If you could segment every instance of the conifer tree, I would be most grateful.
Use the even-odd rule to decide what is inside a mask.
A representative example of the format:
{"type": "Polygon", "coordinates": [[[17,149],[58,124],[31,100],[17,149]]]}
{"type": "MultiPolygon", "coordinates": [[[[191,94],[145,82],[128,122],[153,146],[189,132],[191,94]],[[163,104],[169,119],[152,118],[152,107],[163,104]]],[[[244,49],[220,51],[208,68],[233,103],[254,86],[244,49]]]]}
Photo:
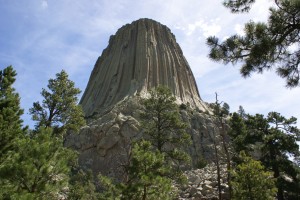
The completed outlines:
{"type": "Polygon", "coordinates": [[[235,170],[232,170],[232,174],[233,178],[232,183],[233,192],[232,199],[235,200],[273,200],[275,196],[277,191],[275,183],[275,179],[272,177],[272,173],[265,170],[263,166],[260,162],[255,160],[248,156],[242,151],[240,154],[240,158],[242,161],[236,168],[235,170]]]}
{"type": "MultiPolygon", "coordinates": [[[[221,147],[225,155],[226,164],[227,170],[227,180],[229,187],[229,198],[231,195],[231,173],[230,175],[231,169],[231,157],[232,157],[229,150],[229,140],[225,126],[225,119],[230,113],[230,106],[225,102],[219,102],[217,93],[215,93],[216,97],[216,101],[213,105],[213,110],[215,118],[216,117],[219,129],[221,139],[220,144],[221,147]]],[[[219,199],[221,199],[221,184],[220,165],[221,156],[219,156],[219,152],[217,147],[217,143],[216,141],[218,137],[215,136],[214,141],[215,161],[215,163],[217,167],[217,173],[218,187],[219,199]]]]}
{"type": "Polygon", "coordinates": [[[68,176],[70,172],[70,162],[73,162],[77,155],[73,151],[63,147],[63,143],[62,138],[57,137],[53,137],[52,128],[40,128],[36,134],[32,135],[27,135],[17,140],[17,149],[9,153],[8,157],[4,162],[0,170],[1,174],[0,175],[6,182],[5,188],[7,192],[6,193],[8,199],[57,199],[59,195],[62,195],[67,192],[62,191],[68,184],[68,176]]]}
{"type": "Polygon", "coordinates": [[[165,175],[169,173],[171,167],[165,164],[165,155],[156,149],[154,151],[150,142],[142,140],[135,144],[132,150],[132,156],[131,163],[129,167],[129,179],[125,186],[123,190],[121,199],[143,200],[150,199],[173,199],[174,195],[172,192],[172,180],[165,175]]]}
{"type": "Polygon", "coordinates": [[[100,198],[99,194],[96,189],[95,182],[96,181],[94,176],[92,172],[87,170],[85,170],[81,169],[78,165],[78,167],[73,167],[71,173],[69,183],[69,187],[67,195],[69,200],[86,200],[84,199],[92,200],[96,200],[100,198]]]}
{"type": "Polygon", "coordinates": [[[23,113],[23,111],[20,107],[20,99],[18,94],[13,87],[14,81],[15,83],[17,72],[10,66],[0,71],[0,165],[1,163],[5,153],[13,148],[13,140],[18,137],[22,136],[22,121],[20,117],[23,113]]]}
{"type": "Polygon", "coordinates": [[[276,178],[276,185],[278,189],[277,196],[278,200],[283,200],[285,195],[291,199],[298,197],[300,189],[299,186],[299,169],[292,160],[289,159],[289,156],[297,157],[300,153],[298,144],[300,137],[300,130],[295,125],[297,120],[293,117],[288,119],[275,112],[270,112],[267,117],[259,114],[253,115],[247,115],[246,119],[243,120],[238,114],[233,114],[231,121],[231,129],[230,133],[236,151],[245,150],[248,154],[256,155],[266,168],[274,173],[274,178],[276,178]]]}
{"type": "Polygon", "coordinates": [[[133,144],[130,164],[127,166],[128,172],[128,178],[127,182],[114,184],[110,178],[100,175],[99,178],[106,191],[102,193],[100,199],[107,200],[125,200],[129,199],[134,200],[140,200],[173,199],[176,194],[172,186],[172,179],[164,175],[169,174],[170,166],[165,164],[165,157],[162,153],[157,150],[153,150],[153,147],[150,141],[141,140],[133,144]]]}
{"type": "Polygon", "coordinates": [[[17,139],[22,138],[24,129],[22,129],[22,121],[20,117],[23,113],[23,111],[20,107],[20,99],[18,93],[15,92],[13,85],[16,79],[17,72],[14,70],[12,66],[9,66],[4,69],[0,71],[0,178],[0,199],[4,199],[5,195],[9,195],[9,183],[1,174],[5,173],[6,163],[9,158],[10,152],[15,151],[17,147],[17,139]]]}
{"type": "Polygon", "coordinates": [[[72,130],[77,131],[85,124],[83,112],[80,106],[77,105],[78,101],[78,97],[80,90],[76,88],[74,82],[68,79],[68,75],[63,69],[61,72],[56,74],[56,79],[50,79],[48,83],[48,90],[43,88],[41,94],[44,98],[42,102],[43,103],[35,102],[30,110],[33,120],[37,121],[36,128],[43,127],[50,127],[54,128],[55,134],[64,134],[66,130],[72,130]]]}
{"type": "MultiPolygon", "coordinates": [[[[221,43],[218,38],[214,36],[208,38],[207,43],[211,50],[210,49],[209,57],[216,61],[220,61],[226,64],[230,63],[235,64],[243,64],[240,68],[240,72],[243,77],[249,77],[253,72],[261,73],[269,69],[274,68],[278,75],[286,80],[286,87],[296,87],[300,85],[299,78],[300,80],[300,51],[299,47],[300,35],[300,5],[299,0],[274,0],[276,6],[270,8],[270,15],[267,22],[255,22],[251,21],[245,24],[244,29],[244,35],[233,35],[221,43]]],[[[255,0],[225,0],[224,5],[230,9],[233,13],[248,12],[255,0]]]]}
{"type": "Polygon", "coordinates": [[[141,114],[142,122],[142,126],[147,138],[156,149],[166,157],[166,161],[168,164],[173,166],[170,172],[173,176],[181,177],[183,172],[178,168],[180,164],[185,164],[189,163],[190,159],[188,155],[183,149],[184,146],[190,143],[190,136],[185,132],[186,124],[181,121],[178,106],[175,102],[176,98],[172,94],[170,89],[164,86],[160,86],[150,91],[150,97],[142,101],[142,104],[145,108],[144,112],[141,114]]]}

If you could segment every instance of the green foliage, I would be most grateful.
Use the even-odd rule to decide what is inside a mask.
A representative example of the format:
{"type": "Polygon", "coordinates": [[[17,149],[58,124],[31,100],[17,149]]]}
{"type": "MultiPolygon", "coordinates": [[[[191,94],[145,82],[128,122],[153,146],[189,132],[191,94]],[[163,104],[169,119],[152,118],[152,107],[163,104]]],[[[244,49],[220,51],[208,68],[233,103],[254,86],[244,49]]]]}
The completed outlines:
{"type": "Polygon", "coordinates": [[[91,171],[85,171],[77,167],[78,168],[74,169],[70,178],[69,184],[68,197],[69,200],[84,200],[86,199],[91,200],[95,200],[100,198],[95,186],[94,181],[95,183],[94,177],[91,171]]]}
{"type": "Polygon", "coordinates": [[[44,99],[41,104],[38,102],[33,103],[33,106],[30,110],[33,120],[37,121],[37,128],[42,127],[53,127],[55,130],[55,132],[63,133],[67,130],[72,130],[77,131],[85,124],[83,112],[80,106],[77,105],[78,99],[77,97],[80,92],[80,90],[74,86],[74,82],[68,79],[67,73],[63,69],[60,73],[56,74],[56,79],[50,79],[48,85],[49,91],[43,88],[41,94],[44,99]]]}
{"type": "Polygon", "coordinates": [[[300,130],[295,126],[296,122],[296,118],[292,117],[288,119],[275,112],[270,112],[267,117],[257,114],[253,116],[248,114],[244,120],[236,113],[233,114],[230,124],[231,128],[230,134],[232,138],[233,144],[236,152],[243,150],[250,154],[258,156],[263,165],[269,170],[273,171],[274,176],[277,180],[277,185],[278,191],[277,198],[282,199],[285,192],[288,198],[293,198],[298,195],[300,190],[299,185],[299,168],[289,158],[289,156],[297,157],[300,153],[298,144],[296,143],[300,141],[300,130]],[[287,181],[285,177],[289,177],[292,181],[287,181]]]}
{"type": "Polygon", "coordinates": [[[223,2],[224,6],[229,8],[232,10],[230,11],[234,13],[241,12],[248,12],[250,10],[251,6],[255,1],[256,0],[227,0],[223,2]]]}
{"type": "Polygon", "coordinates": [[[187,105],[183,103],[181,104],[180,104],[179,108],[182,110],[186,110],[187,109],[187,105]]]}
{"type": "Polygon", "coordinates": [[[142,100],[142,104],[145,108],[145,111],[141,114],[142,124],[143,129],[147,137],[146,137],[151,143],[158,151],[166,156],[167,165],[173,165],[172,169],[169,174],[174,177],[182,177],[182,173],[178,166],[182,164],[186,164],[190,162],[190,158],[188,154],[182,150],[183,147],[191,143],[190,135],[185,132],[186,124],[182,122],[180,116],[177,104],[175,102],[176,98],[172,94],[169,88],[160,86],[150,92],[150,98],[142,100]]]}
{"type": "Polygon", "coordinates": [[[225,117],[229,115],[230,113],[230,107],[228,103],[221,101],[223,102],[219,102],[217,96],[218,98],[218,94],[216,92],[216,102],[212,104],[212,108],[215,116],[219,118],[225,117]]]}
{"type": "Polygon", "coordinates": [[[23,110],[20,107],[20,99],[18,94],[13,87],[14,81],[15,83],[17,72],[10,66],[0,71],[0,164],[2,163],[2,159],[6,156],[3,155],[8,151],[12,149],[14,144],[13,140],[21,136],[22,134],[22,121],[19,117],[23,114],[23,110]]]}
{"type": "Polygon", "coordinates": [[[266,171],[259,161],[256,161],[250,157],[246,156],[245,152],[240,152],[240,158],[243,162],[237,166],[235,170],[232,171],[233,180],[231,182],[233,191],[232,200],[247,200],[249,199],[254,200],[273,200],[276,194],[277,190],[275,184],[275,180],[272,176],[271,172],[266,171]]]}
{"type": "MultiPolygon", "coordinates": [[[[141,114],[142,122],[142,126],[146,134],[148,135],[152,145],[156,147],[160,152],[164,152],[173,158],[172,155],[176,155],[176,149],[182,145],[190,143],[190,136],[185,132],[186,124],[181,121],[179,113],[177,104],[175,102],[176,99],[168,88],[161,86],[150,92],[150,99],[144,99],[142,103],[145,107],[145,111],[141,114]]],[[[177,158],[180,160],[182,158],[177,158]]]]}
{"type": "Polygon", "coordinates": [[[122,196],[122,190],[124,190],[125,186],[125,185],[121,183],[115,184],[112,180],[111,178],[104,176],[100,174],[99,173],[98,178],[104,190],[100,195],[99,199],[102,200],[120,200],[122,196]]]}
{"type": "Polygon", "coordinates": [[[22,129],[22,121],[20,118],[24,111],[20,108],[20,98],[12,86],[15,81],[16,73],[10,65],[0,72],[0,151],[1,155],[0,160],[0,199],[58,199],[60,195],[64,196],[69,195],[68,199],[93,199],[94,196],[92,184],[88,184],[89,176],[83,173],[76,173],[76,176],[71,176],[71,170],[77,159],[77,154],[73,151],[63,147],[63,137],[58,137],[61,133],[67,129],[77,130],[83,123],[83,117],[81,109],[76,105],[77,99],[78,89],[74,88],[74,83],[68,80],[64,71],[57,75],[57,80],[49,79],[49,86],[53,94],[43,89],[42,95],[45,99],[42,105],[36,102],[31,110],[34,119],[40,120],[36,130],[34,131],[22,129]],[[72,177],[70,183],[68,183],[70,176],[72,177]],[[89,192],[83,196],[84,192],[89,192]],[[70,191],[68,193],[68,186],[70,191]]]}
{"type": "MultiPolygon", "coordinates": [[[[276,71],[280,77],[286,79],[286,87],[294,87],[299,86],[300,72],[299,74],[300,52],[299,46],[300,36],[300,4],[298,0],[294,1],[288,0],[281,0],[279,1],[275,1],[277,8],[270,8],[270,15],[267,23],[255,22],[251,21],[245,24],[244,31],[245,35],[233,35],[221,43],[218,38],[214,36],[208,38],[207,43],[211,50],[210,49],[209,57],[216,61],[221,61],[225,64],[231,63],[234,64],[241,63],[243,64],[239,71],[243,77],[248,77],[254,72],[260,73],[271,68],[276,68],[276,71]]],[[[232,12],[248,12],[255,0],[225,0],[224,5],[232,10],[232,12]]]]}
{"type": "Polygon", "coordinates": [[[124,191],[123,192],[122,199],[172,199],[172,180],[165,176],[171,168],[167,165],[165,165],[165,157],[162,153],[157,150],[153,151],[151,143],[148,141],[141,141],[135,144],[132,150],[132,157],[131,164],[129,167],[129,180],[124,191]]]}
{"type": "Polygon", "coordinates": [[[172,180],[164,175],[170,170],[169,166],[165,165],[165,157],[162,153],[157,150],[154,151],[150,142],[142,140],[134,144],[132,151],[132,157],[130,165],[128,167],[128,181],[125,183],[113,184],[110,178],[108,178],[100,175],[100,179],[106,190],[102,195],[101,199],[120,199],[125,200],[129,199],[136,200],[145,199],[149,200],[162,199],[173,199],[175,193],[172,187],[172,180]]]}
{"type": "Polygon", "coordinates": [[[11,199],[52,199],[57,197],[67,185],[68,178],[67,176],[70,171],[69,165],[71,161],[73,161],[76,156],[73,151],[63,147],[63,143],[62,139],[53,136],[52,130],[49,128],[38,130],[38,133],[31,136],[26,136],[15,141],[18,148],[14,151],[9,152],[8,155],[0,169],[0,175],[5,181],[4,190],[0,190],[5,194],[1,195],[9,194],[11,199]]]}
{"type": "Polygon", "coordinates": [[[196,168],[201,169],[207,166],[208,162],[207,161],[204,157],[200,156],[197,161],[196,166],[196,168]]]}

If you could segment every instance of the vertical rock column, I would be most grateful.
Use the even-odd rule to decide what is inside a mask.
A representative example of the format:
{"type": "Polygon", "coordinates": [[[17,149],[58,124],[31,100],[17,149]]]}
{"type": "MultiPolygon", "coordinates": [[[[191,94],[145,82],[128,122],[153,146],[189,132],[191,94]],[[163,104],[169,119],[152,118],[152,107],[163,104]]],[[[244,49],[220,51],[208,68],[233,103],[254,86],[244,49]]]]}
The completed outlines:
{"type": "Polygon", "coordinates": [[[115,104],[127,96],[139,93],[143,94],[147,93],[150,89],[159,85],[165,85],[169,87],[179,102],[188,103],[193,107],[197,107],[201,110],[205,111],[206,107],[200,98],[194,77],[181,49],[177,43],[175,37],[167,27],[155,21],[148,19],[140,19],[124,26],[119,29],[115,35],[111,36],[108,47],[104,50],[102,54],[98,59],[91,74],[87,87],[80,102],[86,115],[90,116],[104,108],[115,104]]]}

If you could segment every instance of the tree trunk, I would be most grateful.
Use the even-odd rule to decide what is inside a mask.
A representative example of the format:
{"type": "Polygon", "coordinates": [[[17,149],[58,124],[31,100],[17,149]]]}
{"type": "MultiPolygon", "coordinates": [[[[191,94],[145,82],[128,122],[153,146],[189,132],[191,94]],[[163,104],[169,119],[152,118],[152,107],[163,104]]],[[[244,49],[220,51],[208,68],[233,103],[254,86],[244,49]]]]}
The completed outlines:
{"type": "Polygon", "coordinates": [[[216,163],[215,161],[217,169],[217,174],[218,188],[219,200],[223,199],[222,198],[221,191],[221,179],[220,170],[219,161],[218,152],[215,140],[214,143],[214,147],[215,153],[216,163]]]}

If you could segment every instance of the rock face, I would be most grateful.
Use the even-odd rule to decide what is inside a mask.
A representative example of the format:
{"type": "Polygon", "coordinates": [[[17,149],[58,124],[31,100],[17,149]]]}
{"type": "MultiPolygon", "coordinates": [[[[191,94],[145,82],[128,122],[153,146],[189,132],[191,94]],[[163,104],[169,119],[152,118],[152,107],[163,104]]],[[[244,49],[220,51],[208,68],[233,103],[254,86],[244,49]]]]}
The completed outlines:
{"type": "MultiPolygon", "coordinates": [[[[140,127],[139,121],[142,110],[140,99],[146,97],[149,90],[158,85],[165,85],[170,87],[178,102],[178,106],[183,102],[186,106],[181,107],[180,113],[183,121],[188,125],[187,131],[191,136],[192,144],[186,148],[193,160],[191,168],[197,168],[201,159],[214,160],[213,146],[215,139],[219,134],[220,128],[214,117],[209,114],[211,110],[200,98],[193,74],[176,41],[174,36],[166,26],[149,19],[141,19],[123,27],[110,39],[109,44],[96,63],[91,75],[88,85],[80,102],[87,118],[87,126],[83,127],[78,134],[71,134],[66,138],[65,146],[74,148],[80,152],[79,161],[81,166],[91,169],[96,174],[100,173],[123,180],[124,168],[130,156],[130,145],[132,141],[143,137],[143,131],[140,127]]],[[[200,182],[204,189],[190,187],[184,194],[188,192],[193,193],[192,197],[200,192],[202,196],[208,196],[203,193],[212,194],[211,184],[205,184],[197,178],[195,185],[199,186],[200,182]]]]}
{"type": "Polygon", "coordinates": [[[205,103],[203,103],[199,95],[195,80],[191,70],[184,56],[180,47],[176,42],[175,37],[167,27],[155,21],[148,19],[140,19],[119,29],[115,35],[111,36],[108,47],[104,50],[102,54],[98,59],[92,72],[86,89],[80,102],[86,115],[90,116],[101,111],[104,108],[115,104],[127,96],[138,94],[145,95],[149,89],[159,85],[164,85],[169,87],[177,98],[178,102],[189,103],[192,107],[196,107],[203,111],[207,110],[205,103]]]}

